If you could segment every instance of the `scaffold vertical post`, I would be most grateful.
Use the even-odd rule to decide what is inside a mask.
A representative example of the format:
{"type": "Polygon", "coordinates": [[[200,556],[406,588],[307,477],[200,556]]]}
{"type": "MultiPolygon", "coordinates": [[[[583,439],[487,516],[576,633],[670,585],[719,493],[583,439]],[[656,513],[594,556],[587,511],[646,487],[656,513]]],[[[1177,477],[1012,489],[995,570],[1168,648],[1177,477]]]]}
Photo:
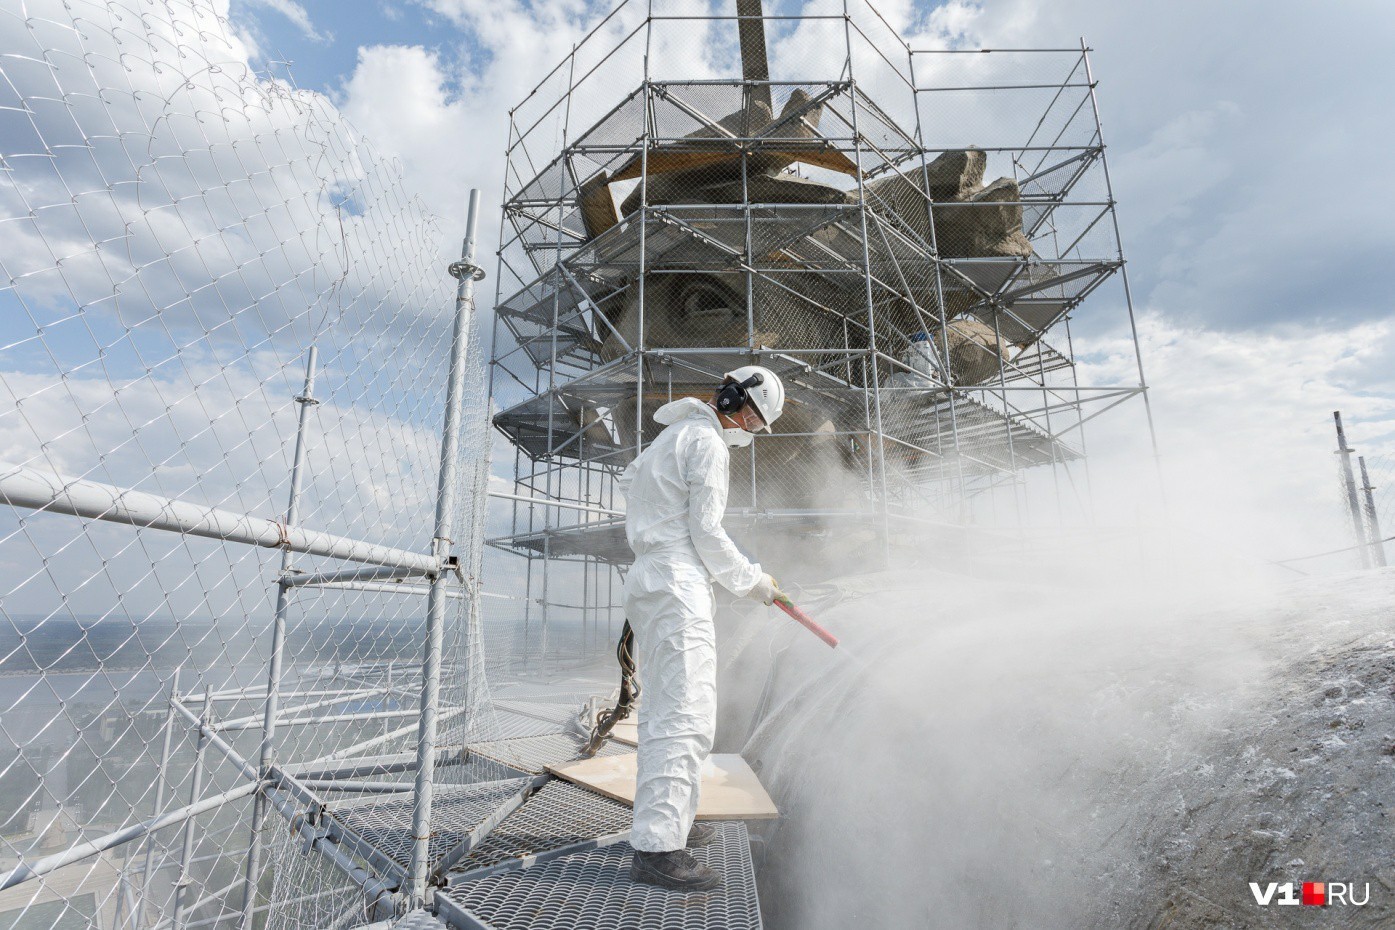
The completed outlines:
{"type": "Polygon", "coordinates": [[[864,170],[863,139],[859,126],[859,90],[853,69],[852,18],[847,0],[843,0],[843,23],[852,131],[857,171],[856,175],[859,204],[857,211],[862,255],[863,296],[867,309],[868,345],[863,366],[863,389],[871,399],[872,422],[869,427],[875,426],[875,435],[869,437],[869,452],[874,470],[868,481],[878,499],[877,509],[881,522],[880,533],[881,553],[884,560],[890,560],[889,494],[887,482],[886,443],[878,378],[879,358],[876,307],[872,286],[873,276],[868,232],[867,199],[864,170]]]}
{"type": "MultiPolygon", "coordinates": [[[[276,719],[279,709],[279,691],[282,672],[286,622],[291,590],[287,582],[293,568],[294,554],[288,545],[283,547],[273,625],[258,770],[260,779],[266,779],[275,760],[276,719]]],[[[313,344],[308,348],[302,393],[293,399],[299,406],[295,451],[293,456],[287,508],[283,524],[287,529],[298,524],[300,499],[307,448],[307,433],[310,408],[318,403],[313,397],[318,348],[313,344]]],[[[262,834],[268,806],[265,794],[259,790],[253,801],[251,831],[244,881],[240,930],[251,930],[261,864],[262,834]]]]}
{"type": "Polygon", "coordinates": [[[1343,483],[1362,569],[1370,567],[1370,557],[1367,538],[1352,468],[1351,453],[1356,450],[1348,447],[1340,412],[1335,410],[1333,414],[1338,443],[1337,453],[1339,457],[1343,483]]]}
{"type": "Polygon", "coordinates": [[[447,561],[451,553],[454,514],[457,495],[457,473],[469,324],[474,302],[474,283],[479,272],[474,260],[480,191],[470,190],[466,232],[460,263],[451,267],[458,283],[441,450],[435,528],[432,540],[432,554],[440,566],[430,583],[418,735],[413,817],[413,844],[408,875],[408,909],[422,906],[425,902],[437,727],[437,712],[445,612],[448,601],[447,561]]]}
{"type": "Polygon", "coordinates": [[[1169,505],[1149,393],[1142,360],[1137,321],[1130,283],[1128,266],[1124,256],[1118,216],[1114,208],[1116,203],[1103,138],[1103,131],[1094,78],[1089,57],[1089,48],[1081,36],[1080,46],[1091,108],[1095,126],[1095,135],[1119,265],[1119,272],[1122,284],[1138,376],[1138,388],[1143,404],[1151,444],[1160,499],[1165,513],[1169,505]]]}
{"type": "MultiPolygon", "coordinates": [[[[157,773],[156,790],[154,805],[154,815],[159,816],[164,810],[165,789],[171,752],[171,741],[175,715],[174,702],[178,696],[179,668],[175,668],[171,678],[167,711],[163,727],[161,756],[157,773]]],[[[134,926],[139,927],[144,926],[143,919],[145,905],[150,896],[151,883],[153,874],[154,836],[150,834],[145,841],[145,852],[142,879],[142,888],[134,913],[134,926]]]]}
{"type": "MultiPolygon", "coordinates": [[[[194,848],[195,817],[190,816],[184,823],[178,872],[175,881],[171,924],[172,930],[183,930],[187,910],[186,891],[191,883],[189,868],[194,848]]],[[[212,688],[206,687],[199,723],[195,753],[192,770],[189,805],[196,804],[202,792],[202,781],[205,751],[208,744],[208,728],[210,724],[213,705],[212,688]]]]}
{"type": "Polygon", "coordinates": [[[1388,564],[1384,551],[1381,530],[1373,493],[1375,488],[1371,485],[1364,456],[1359,456],[1358,461],[1362,485],[1361,489],[1363,493],[1370,552],[1371,558],[1375,566],[1385,568],[1388,564]]]}

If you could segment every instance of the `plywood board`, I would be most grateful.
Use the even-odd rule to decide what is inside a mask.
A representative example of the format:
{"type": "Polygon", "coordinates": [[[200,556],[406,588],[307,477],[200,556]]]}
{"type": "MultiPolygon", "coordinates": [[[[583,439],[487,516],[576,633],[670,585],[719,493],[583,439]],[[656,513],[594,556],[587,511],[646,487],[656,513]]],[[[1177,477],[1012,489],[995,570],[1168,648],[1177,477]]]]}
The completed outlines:
{"type": "MultiPolygon", "coordinates": [[[[710,756],[702,771],[700,800],[697,820],[775,819],[779,812],[756,775],[738,754],[719,754],[710,756]]],[[[548,771],[559,777],[618,801],[633,805],[636,788],[637,754],[627,754],[593,758],[547,766],[548,771]]]]}
{"type": "Polygon", "coordinates": [[[620,743],[634,747],[638,746],[637,727],[637,721],[633,717],[617,722],[610,733],[611,738],[620,743]]]}

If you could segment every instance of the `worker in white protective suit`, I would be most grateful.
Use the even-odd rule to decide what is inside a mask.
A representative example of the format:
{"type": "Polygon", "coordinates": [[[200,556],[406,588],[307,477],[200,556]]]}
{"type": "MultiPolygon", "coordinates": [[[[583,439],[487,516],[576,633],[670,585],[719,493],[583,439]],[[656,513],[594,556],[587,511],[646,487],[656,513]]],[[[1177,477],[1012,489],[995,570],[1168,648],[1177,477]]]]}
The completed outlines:
{"type": "Polygon", "coordinates": [[[710,824],[695,824],[701,771],[712,748],[716,721],[716,661],[713,580],[734,593],[771,603],[780,592],[774,579],[739,551],[722,527],[728,493],[729,447],[749,446],[755,431],[767,430],[783,411],[784,390],[779,378],[765,367],[745,366],[728,373],[710,403],[689,396],[657,409],[653,419],[666,427],[626,470],[620,482],[627,501],[626,534],[636,558],[625,580],[625,610],[635,638],[638,671],[643,681],[643,700],[638,713],[638,774],[631,841],[635,851],[632,879],[677,890],[707,890],[720,884],[720,876],[685,851],[711,841],[717,833],[710,824]]]}

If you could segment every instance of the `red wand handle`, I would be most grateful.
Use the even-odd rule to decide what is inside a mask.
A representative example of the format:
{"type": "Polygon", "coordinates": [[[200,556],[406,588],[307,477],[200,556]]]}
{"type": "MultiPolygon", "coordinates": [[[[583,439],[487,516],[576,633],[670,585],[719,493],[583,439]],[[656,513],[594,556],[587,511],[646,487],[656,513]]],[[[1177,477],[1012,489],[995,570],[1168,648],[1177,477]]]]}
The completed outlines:
{"type": "Polygon", "coordinates": [[[789,616],[812,632],[828,645],[835,648],[839,645],[839,639],[815,621],[786,597],[775,598],[774,604],[789,616]]]}

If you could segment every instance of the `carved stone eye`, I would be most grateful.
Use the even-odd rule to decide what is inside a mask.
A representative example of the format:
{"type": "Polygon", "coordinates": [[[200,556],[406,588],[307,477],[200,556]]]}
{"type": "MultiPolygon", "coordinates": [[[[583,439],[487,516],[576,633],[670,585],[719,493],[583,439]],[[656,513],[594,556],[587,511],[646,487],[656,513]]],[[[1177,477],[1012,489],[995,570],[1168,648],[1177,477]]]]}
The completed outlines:
{"type": "Polygon", "coordinates": [[[715,320],[719,318],[723,320],[735,318],[739,312],[739,308],[728,293],[720,289],[706,285],[691,285],[682,297],[682,314],[685,319],[715,320]]]}

